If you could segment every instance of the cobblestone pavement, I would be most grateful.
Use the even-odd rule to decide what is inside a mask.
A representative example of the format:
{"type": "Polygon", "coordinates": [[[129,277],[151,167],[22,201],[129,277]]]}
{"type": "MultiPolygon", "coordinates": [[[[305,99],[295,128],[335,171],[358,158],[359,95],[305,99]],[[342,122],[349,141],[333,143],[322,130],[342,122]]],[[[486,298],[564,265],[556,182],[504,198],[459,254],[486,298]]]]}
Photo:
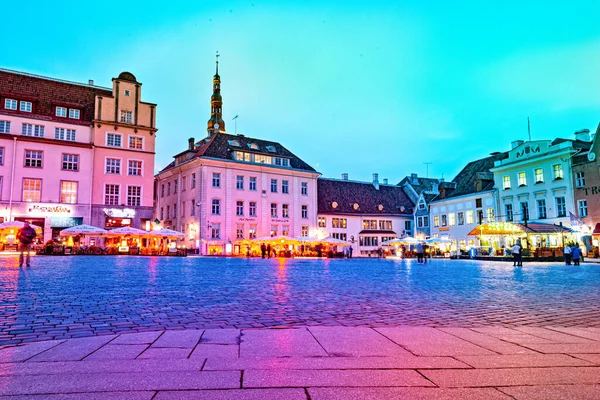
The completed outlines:
{"type": "Polygon", "coordinates": [[[526,263],[523,268],[515,269],[508,263],[444,260],[437,260],[425,265],[418,265],[412,260],[281,260],[197,258],[102,257],[35,257],[31,268],[18,269],[15,258],[0,258],[0,346],[25,342],[133,332],[191,328],[196,329],[313,326],[359,326],[378,327],[403,325],[443,327],[516,326],[600,327],[600,265],[566,266],[558,264],[526,263]]]}

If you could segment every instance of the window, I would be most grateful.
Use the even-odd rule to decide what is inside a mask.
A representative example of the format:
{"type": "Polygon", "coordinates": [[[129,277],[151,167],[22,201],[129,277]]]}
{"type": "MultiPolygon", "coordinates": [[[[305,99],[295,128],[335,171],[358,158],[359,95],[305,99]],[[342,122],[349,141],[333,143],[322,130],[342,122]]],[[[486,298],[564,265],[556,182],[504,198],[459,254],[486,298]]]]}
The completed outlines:
{"type": "Polygon", "coordinates": [[[520,203],[521,214],[521,218],[523,221],[528,220],[529,220],[529,211],[528,202],[525,201],[520,203]]]}
{"type": "Polygon", "coordinates": [[[417,219],[417,227],[420,228],[424,228],[429,226],[428,216],[418,216],[417,219]]]}
{"type": "Polygon", "coordinates": [[[186,191],[187,183],[187,176],[183,176],[182,179],[182,185],[181,192],[186,191]]]}
{"type": "Polygon", "coordinates": [[[464,212],[458,212],[457,215],[457,220],[458,220],[457,224],[460,225],[464,225],[465,223],[465,219],[464,212]]]}
{"type": "Polygon", "coordinates": [[[476,208],[482,208],[482,200],[481,198],[477,198],[475,202],[476,202],[476,208]]]}
{"type": "Polygon", "coordinates": [[[170,217],[170,206],[167,206],[166,209],[166,218],[169,219],[170,217]]]}
{"type": "Polygon", "coordinates": [[[249,190],[252,191],[256,191],[257,189],[257,178],[255,177],[250,177],[249,180],[249,190]]]}
{"type": "Polygon", "coordinates": [[[255,217],[256,215],[256,202],[249,202],[249,216],[251,217],[255,217]]]}
{"type": "Polygon", "coordinates": [[[289,194],[289,181],[287,180],[282,180],[282,193],[285,194],[289,194]]]}
{"type": "Polygon", "coordinates": [[[282,228],[282,235],[285,236],[289,236],[289,225],[283,225],[282,228]]]}
{"type": "Polygon", "coordinates": [[[142,161],[133,160],[129,160],[128,163],[128,175],[133,176],[141,176],[142,174],[142,161]]]}
{"type": "Polygon", "coordinates": [[[345,233],[332,233],[332,237],[339,240],[347,241],[347,234],[345,233]]]}
{"type": "Polygon", "coordinates": [[[535,174],[535,183],[543,183],[544,179],[543,178],[543,170],[542,168],[538,168],[534,170],[535,174]]]}
{"type": "Polygon", "coordinates": [[[495,222],[495,212],[494,208],[487,208],[487,221],[488,223],[493,222],[495,222]]]}
{"type": "Polygon", "coordinates": [[[306,225],[302,225],[301,228],[301,237],[308,237],[308,226],[306,225]]]}
{"type": "Polygon", "coordinates": [[[126,89],[124,91],[124,95],[125,97],[129,97],[130,95],[130,90],[126,89]]]}
{"type": "Polygon", "coordinates": [[[585,179],[584,172],[577,172],[576,175],[576,187],[579,188],[583,188],[585,185],[585,179]]]}
{"type": "Polygon", "coordinates": [[[175,204],[173,204],[173,218],[177,218],[177,203],[175,204]]]}
{"type": "Polygon", "coordinates": [[[337,228],[346,229],[347,227],[347,219],[345,218],[332,218],[332,228],[337,228]]]}
{"type": "Polygon", "coordinates": [[[578,200],[578,214],[580,218],[587,217],[588,215],[587,202],[588,201],[584,199],[582,200],[578,200]]]}
{"type": "Polygon", "coordinates": [[[562,164],[555,164],[554,166],[553,164],[554,179],[557,180],[563,179],[563,171],[562,164]]]}
{"type": "Polygon", "coordinates": [[[382,230],[391,230],[392,228],[392,221],[390,220],[380,220],[379,223],[379,229],[382,230]]]}
{"type": "Polygon", "coordinates": [[[20,111],[25,112],[32,112],[32,102],[26,101],[20,101],[20,111]]]}
{"type": "Polygon", "coordinates": [[[425,209],[426,207],[425,203],[424,202],[420,202],[418,206],[418,209],[421,210],[425,209]]]}
{"type": "Polygon", "coordinates": [[[363,220],[363,229],[377,229],[377,220],[363,220]]]}
{"type": "Polygon", "coordinates": [[[120,122],[125,123],[129,123],[129,124],[133,122],[133,113],[132,111],[122,110],[120,112],[120,122]]]}
{"type": "Polygon", "coordinates": [[[168,182],[167,185],[167,195],[168,197],[171,193],[171,182],[168,182]]]}
{"type": "Polygon", "coordinates": [[[526,186],[527,182],[526,181],[526,176],[525,172],[519,172],[518,175],[518,183],[520,187],[525,186],[526,186]]]}
{"type": "Polygon", "coordinates": [[[270,234],[271,237],[273,237],[277,236],[278,228],[278,226],[276,225],[271,225],[270,234]]]}
{"type": "Polygon", "coordinates": [[[42,161],[43,153],[42,151],[26,150],[25,155],[25,167],[43,168],[42,167],[42,161]]]}
{"type": "Polygon", "coordinates": [[[405,231],[407,234],[411,234],[412,228],[412,221],[408,220],[409,221],[405,221],[405,231]]]}
{"type": "Polygon", "coordinates": [[[484,217],[483,210],[477,210],[477,223],[482,225],[484,217]]]}
{"type": "Polygon", "coordinates": [[[59,128],[55,128],[55,139],[60,140],[75,141],[76,131],[77,130],[71,129],[59,128]]]}
{"type": "Polygon", "coordinates": [[[506,190],[511,188],[511,183],[510,176],[506,175],[507,176],[503,176],[503,188],[506,190]]]}
{"type": "Polygon", "coordinates": [[[122,141],[122,136],[121,134],[111,133],[107,133],[107,140],[106,142],[107,146],[112,147],[121,147],[122,141]]]}
{"type": "Polygon", "coordinates": [[[55,111],[55,115],[59,117],[67,117],[67,108],[65,107],[56,107],[55,111]]]}
{"type": "Polygon", "coordinates": [[[211,226],[211,238],[214,239],[220,239],[220,223],[213,223],[211,226]]]}
{"type": "Polygon", "coordinates": [[[270,207],[271,212],[271,214],[270,212],[271,217],[277,217],[277,204],[275,203],[271,203],[271,209],[270,207]]]}
{"type": "Polygon", "coordinates": [[[257,226],[256,224],[252,224],[250,225],[249,226],[249,239],[256,239],[257,235],[257,226]]]}
{"type": "Polygon", "coordinates": [[[192,173],[191,178],[191,189],[194,189],[196,186],[196,174],[194,173],[192,173]]]}
{"type": "Polygon", "coordinates": [[[473,224],[474,222],[474,213],[472,210],[468,210],[467,212],[466,210],[466,224],[473,224]]]}
{"type": "Polygon", "coordinates": [[[443,227],[447,226],[447,215],[441,215],[441,226],[443,227]]]}
{"type": "Polygon", "coordinates": [[[61,203],[73,204],[77,204],[77,191],[78,183],[71,181],[61,181],[61,185],[60,200],[61,203]]]}
{"type": "MultiPolygon", "coordinates": [[[[0,147],[0,165],[1,165],[5,164],[3,163],[4,151],[4,147],[0,147]]],[[[1,191],[1,186],[0,189],[1,191]]]]}
{"type": "Polygon", "coordinates": [[[539,219],[543,219],[547,218],[546,205],[546,200],[544,199],[537,199],[537,205],[538,217],[539,219]]]}
{"type": "Polygon", "coordinates": [[[212,199],[212,204],[211,211],[213,215],[220,215],[220,200],[218,199],[212,199]]]}
{"type": "Polygon", "coordinates": [[[41,198],[41,187],[42,181],[39,179],[34,179],[24,178],[23,181],[23,201],[28,202],[40,202],[41,198]]]}
{"type": "Polygon", "coordinates": [[[301,212],[301,217],[304,219],[308,219],[308,206],[306,205],[302,205],[301,212]]]}
{"type": "Polygon", "coordinates": [[[272,193],[277,193],[277,180],[275,179],[271,179],[271,188],[270,188],[272,193]]]}
{"type": "Polygon", "coordinates": [[[73,154],[63,154],[62,157],[62,170],[71,171],[78,171],[79,159],[79,155],[73,154]]]}
{"type": "Polygon", "coordinates": [[[13,110],[17,110],[17,100],[11,99],[5,99],[5,109],[13,110]]]}
{"type": "Polygon", "coordinates": [[[318,227],[321,228],[325,228],[326,226],[326,218],[324,217],[318,217],[318,227]]]}
{"type": "Polygon", "coordinates": [[[438,215],[435,215],[434,218],[434,222],[433,220],[434,227],[439,227],[440,225],[440,219],[438,215]]]}
{"type": "Polygon", "coordinates": [[[138,136],[129,136],[129,149],[143,150],[143,138],[138,136]]]}
{"type": "Polygon", "coordinates": [[[259,146],[257,144],[253,143],[249,143],[248,146],[251,149],[256,150],[260,150],[259,146]]]}
{"type": "MultiPolygon", "coordinates": [[[[181,203],[181,217],[185,217],[185,201],[181,203]]],[[[185,231],[185,229],[182,229],[182,231],[185,231]]]]}
{"type": "Polygon", "coordinates": [[[308,183],[306,182],[302,182],[301,185],[301,195],[308,195],[308,183]]]}
{"type": "Polygon", "coordinates": [[[160,209],[160,219],[163,220],[164,218],[164,209],[162,206],[160,209]]]}
{"type": "Polygon", "coordinates": [[[244,239],[244,225],[242,224],[237,224],[236,227],[236,239],[244,239]]]}
{"type": "Polygon", "coordinates": [[[27,123],[23,123],[22,126],[22,135],[25,136],[40,137],[44,137],[44,126],[42,125],[36,125],[27,123]]]}
{"type": "Polygon", "coordinates": [[[513,207],[512,203],[507,203],[504,205],[505,213],[505,220],[509,222],[512,222],[514,217],[513,216],[513,207]]]}
{"type": "Polygon", "coordinates": [[[69,118],[74,119],[80,119],[80,110],[78,109],[69,109],[69,118]]]}
{"type": "MultiPolygon", "coordinates": [[[[105,187],[105,197],[104,204],[107,205],[119,205],[119,203],[120,185],[114,184],[106,184],[105,187]]],[[[167,218],[169,217],[168,208],[167,209],[167,218]]]]}
{"type": "Polygon", "coordinates": [[[161,197],[164,197],[165,193],[165,185],[163,184],[161,184],[161,197]]]}
{"type": "Polygon", "coordinates": [[[213,173],[212,176],[212,187],[216,188],[220,188],[220,182],[221,174],[219,173],[213,173]]]}
{"type": "Polygon", "coordinates": [[[282,207],[282,217],[285,218],[289,218],[289,205],[287,204],[283,204],[282,207]]]}
{"type": "Polygon", "coordinates": [[[359,245],[362,246],[378,246],[378,237],[370,236],[362,236],[360,237],[359,238],[359,245]]]}
{"type": "Polygon", "coordinates": [[[242,176],[238,175],[236,178],[236,189],[239,190],[244,190],[244,176],[242,176]]]}
{"type": "MultiPolygon", "coordinates": [[[[127,205],[135,207],[136,206],[141,206],[141,186],[128,186],[127,191],[127,205]]],[[[185,207],[182,207],[182,212],[184,208],[185,207]]]]}
{"type": "Polygon", "coordinates": [[[190,203],[190,216],[195,216],[195,210],[196,206],[195,199],[192,199],[190,203]]]}
{"type": "Polygon", "coordinates": [[[556,199],[557,217],[566,217],[566,202],[565,197],[556,197],[556,199]]]}
{"type": "Polygon", "coordinates": [[[10,129],[11,123],[10,121],[4,121],[0,120],[0,133],[10,133],[10,129]]]}
{"type": "Polygon", "coordinates": [[[236,204],[236,216],[243,216],[244,214],[244,202],[242,201],[237,201],[236,204]]]}
{"type": "Polygon", "coordinates": [[[449,226],[455,226],[456,224],[455,214],[453,213],[449,213],[448,216],[448,222],[449,226]]]}
{"type": "Polygon", "coordinates": [[[106,166],[105,173],[108,174],[120,174],[121,160],[112,158],[107,158],[106,161],[106,166]]]}

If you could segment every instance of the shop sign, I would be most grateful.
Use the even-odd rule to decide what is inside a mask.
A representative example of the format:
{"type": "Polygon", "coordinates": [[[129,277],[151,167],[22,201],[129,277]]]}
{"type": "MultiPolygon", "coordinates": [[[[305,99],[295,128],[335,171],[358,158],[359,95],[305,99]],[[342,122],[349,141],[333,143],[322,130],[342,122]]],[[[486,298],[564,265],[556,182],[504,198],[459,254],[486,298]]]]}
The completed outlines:
{"type": "Polygon", "coordinates": [[[239,219],[238,217],[238,222],[255,222],[256,220],[256,218],[240,217],[239,219]]]}
{"type": "Polygon", "coordinates": [[[52,217],[51,220],[51,227],[54,228],[66,228],[81,225],[83,224],[83,217],[52,217]]]}
{"type": "Polygon", "coordinates": [[[438,230],[441,231],[449,231],[449,227],[439,227],[438,230]]]}
{"type": "Polygon", "coordinates": [[[43,205],[35,204],[28,207],[28,213],[43,214],[69,214],[72,212],[71,208],[66,207],[61,205],[43,205]]]}
{"type": "Polygon", "coordinates": [[[273,219],[275,218],[271,219],[271,222],[284,223],[289,223],[289,219],[273,219]]]}
{"type": "Polygon", "coordinates": [[[592,195],[600,195],[600,186],[594,186],[592,187],[585,187],[581,188],[584,192],[585,190],[585,195],[587,196],[591,194],[592,195]]]}
{"type": "Polygon", "coordinates": [[[135,209],[127,208],[123,209],[109,208],[104,208],[103,210],[106,215],[110,217],[119,218],[134,218],[135,216],[135,209]]]}

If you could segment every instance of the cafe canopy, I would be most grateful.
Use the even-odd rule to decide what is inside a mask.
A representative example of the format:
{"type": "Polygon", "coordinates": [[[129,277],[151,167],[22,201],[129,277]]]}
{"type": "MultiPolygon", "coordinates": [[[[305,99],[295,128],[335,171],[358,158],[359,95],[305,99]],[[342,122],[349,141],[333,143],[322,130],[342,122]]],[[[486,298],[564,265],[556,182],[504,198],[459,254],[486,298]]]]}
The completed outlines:
{"type": "Polygon", "coordinates": [[[503,235],[519,235],[536,234],[569,233],[573,231],[566,227],[552,224],[536,223],[528,223],[527,225],[519,223],[507,222],[493,222],[484,224],[478,226],[467,235],[472,236],[480,236],[503,235]]]}

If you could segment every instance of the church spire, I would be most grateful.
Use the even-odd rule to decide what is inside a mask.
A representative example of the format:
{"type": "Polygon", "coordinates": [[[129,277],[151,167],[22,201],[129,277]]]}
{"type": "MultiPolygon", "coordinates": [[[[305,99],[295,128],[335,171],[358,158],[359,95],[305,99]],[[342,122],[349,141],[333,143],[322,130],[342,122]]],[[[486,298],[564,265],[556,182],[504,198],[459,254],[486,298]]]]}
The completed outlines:
{"type": "Polygon", "coordinates": [[[218,59],[220,55],[219,55],[217,51],[216,58],[216,72],[213,78],[213,93],[211,97],[211,116],[208,122],[207,130],[209,135],[225,131],[225,124],[222,118],[222,98],[220,92],[220,85],[221,81],[218,72],[218,67],[219,63],[218,59]]]}

